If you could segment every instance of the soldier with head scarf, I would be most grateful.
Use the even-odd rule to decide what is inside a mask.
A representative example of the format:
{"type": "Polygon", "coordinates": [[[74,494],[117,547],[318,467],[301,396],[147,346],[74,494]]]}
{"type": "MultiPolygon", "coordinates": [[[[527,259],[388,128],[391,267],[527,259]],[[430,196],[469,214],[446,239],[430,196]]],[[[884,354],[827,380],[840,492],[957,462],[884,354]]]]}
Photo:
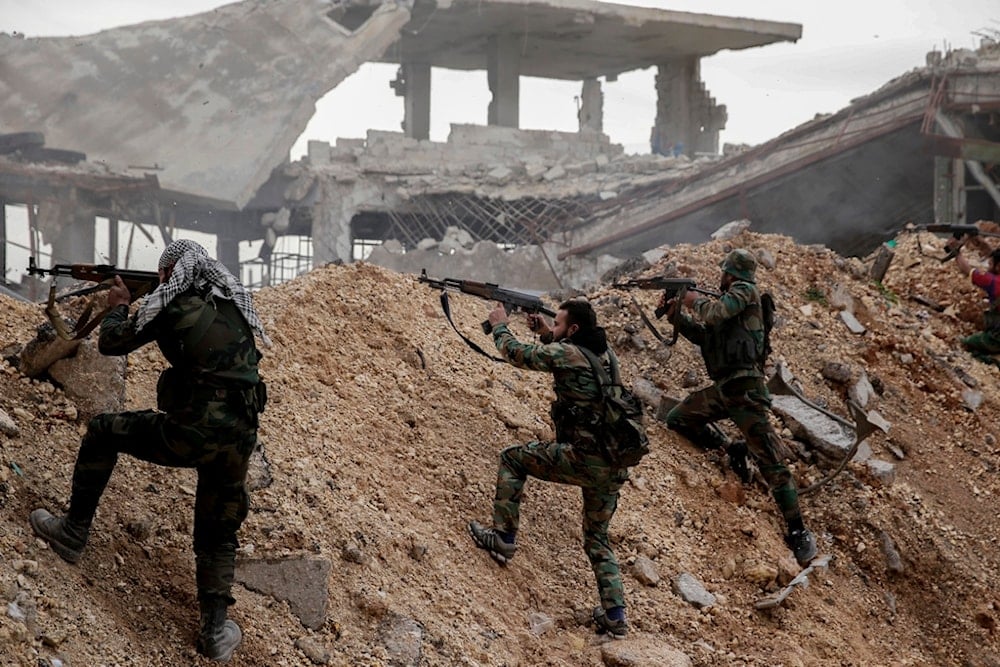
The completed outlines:
{"type": "Polygon", "coordinates": [[[29,515],[32,529],[63,559],[74,564],[81,558],[103,492],[121,453],[160,465],[198,470],[193,543],[196,559],[196,579],[201,620],[196,649],[211,659],[227,661],[243,638],[238,624],[226,618],[234,575],[237,532],[247,514],[249,503],[245,482],[249,458],[256,443],[259,413],[263,410],[266,395],[258,371],[259,353],[254,337],[256,332],[266,346],[270,345],[249,293],[221,263],[209,257],[204,248],[189,239],[170,242],[158,261],[160,284],[129,317],[130,293],[118,276],[108,295],[109,312],[100,324],[99,351],[106,355],[123,355],[155,341],[170,365],[158,378],[157,409],[96,415],[89,423],[75,465],[68,513],[60,518],[41,508],[29,515]]]}

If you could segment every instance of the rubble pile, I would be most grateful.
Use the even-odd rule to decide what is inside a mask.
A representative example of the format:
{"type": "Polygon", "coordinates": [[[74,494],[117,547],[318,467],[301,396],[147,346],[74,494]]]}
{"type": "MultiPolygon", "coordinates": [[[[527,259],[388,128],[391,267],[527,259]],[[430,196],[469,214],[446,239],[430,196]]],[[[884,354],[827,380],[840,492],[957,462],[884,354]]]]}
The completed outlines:
{"type": "MultiPolygon", "coordinates": [[[[787,369],[798,392],[829,411],[849,418],[846,400],[863,400],[883,421],[840,475],[803,500],[804,510],[829,566],[809,571],[807,588],[781,537],[781,519],[761,482],[742,486],[715,452],[706,452],[666,430],[648,407],[651,453],[634,471],[611,527],[612,543],[623,566],[632,632],[627,640],[607,643],[586,624],[597,595],[581,543],[579,491],[532,480],[526,488],[517,557],[503,569],[473,546],[466,532],[467,520],[489,521],[498,450],[510,444],[549,437],[550,378],[476,356],[451,330],[434,292],[409,276],[365,264],[327,266],[254,297],[274,345],[261,362],[271,398],[260,431],[262,448],[251,475],[251,513],[241,532],[238,601],[229,614],[244,628],[244,642],[232,663],[242,665],[799,665],[997,665],[1000,595],[996,590],[1000,449],[997,445],[999,369],[970,359],[956,341],[979,327],[982,296],[954,266],[929,256],[945,239],[900,235],[883,281],[870,280],[871,259],[843,258],[822,247],[797,245],[787,237],[747,233],[698,246],[672,246],[646,273],[676,272],[710,288],[719,282],[718,262],[730,247],[750,247],[762,261],[757,278],[779,304],[770,365],[787,369]]],[[[11,362],[44,317],[40,307],[0,299],[0,496],[0,655],[5,666],[209,664],[193,652],[197,620],[191,539],[195,473],[121,459],[98,512],[87,551],[78,566],[67,565],[33,537],[26,518],[33,507],[63,508],[84,423],[60,385],[44,376],[27,380],[11,362]]],[[[707,382],[697,348],[684,341],[667,348],[642,326],[631,297],[651,313],[655,292],[627,293],[605,284],[589,294],[622,361],[622,374],[648,397],[679,397],[707,382]]],[[[152,407],[162,358],[153,345],[128,356],[126,404],[131,410],[152,407]]],[[[777,417],[800,488],[824,477],[835,465],[777,417]]],[[[452,315],[463,332],[490,348],[478,325],[492,305],[455,294],[452,315]]],[[[514,315],[512,327],[521,338],[531,338],[523,319],[514,315]]],[[[653,320],[669,338],[669,324],[653,320]]]]}

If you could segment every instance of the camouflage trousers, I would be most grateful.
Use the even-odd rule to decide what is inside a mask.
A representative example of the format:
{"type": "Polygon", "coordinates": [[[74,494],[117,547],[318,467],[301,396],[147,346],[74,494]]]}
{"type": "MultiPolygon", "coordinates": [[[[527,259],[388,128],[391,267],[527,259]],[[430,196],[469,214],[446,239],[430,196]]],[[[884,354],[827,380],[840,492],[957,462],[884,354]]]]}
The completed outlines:
{"type": "Polygon", "coordinates": [[[625,606],[622,580],[618,562],[610,546],[608,535],[609,524],[617,508],[620,488],[628,478],[628,470],[610,467],[603,457],[579,451],[567,443],[533,441],[526,444],[509,447],[501,451],[493,514],[493,521],[496,528],[515,535],[519,525],[519,508],[525,483],[528,476],[547,481],[578,486],[582,489],[583,505],[582,528],[584,549],[596,578],[602,606],[606,609],[625,606]]]}
{"type": "Polygon", "coordinates": [[[989,330],[986,330],[961,339],[961,343],[966,350],[970,352],[971,356],[982,362],[993,365],[1000,366],[1000,362],[993,355],[1000,354],[1000,337],[989,330]]]}
{"type": "Polygon", "coordinates": [[[151,410],[101,414],[92,419],[82,440],[74,470],[68,518],[89,528],[101,497],[121,453],[158,465],[196,469],[198,476],[196,495],[193,544],[196,557],[196,580],[200,602],[222,601],[232,605],[231,588],[235,571],[235,552],[238,547],[237,532],[248,513],[249,499],[245,484],[249,458],[256,441],[256,416],[249,410],[243,417],[232,417],[221,404],[207,403],[201,420],[184,424],[164,413],[151,410]]]}
{"type": "Polygon", "coordinates": [[[702,446],[718,446],[723,438],[706,426],[724,418],[731,419],[744,436],[749,451],[757,461],[761,471],[786,522],[801,518],[796,488],[790,472],[781,457],[782,445],[768,418],[771,404],[771,397],[762,378],[745,377],[733,379],[721,385],[715,384],[690,394],[669,412],[666,418],[667,426],[702,446]]]}

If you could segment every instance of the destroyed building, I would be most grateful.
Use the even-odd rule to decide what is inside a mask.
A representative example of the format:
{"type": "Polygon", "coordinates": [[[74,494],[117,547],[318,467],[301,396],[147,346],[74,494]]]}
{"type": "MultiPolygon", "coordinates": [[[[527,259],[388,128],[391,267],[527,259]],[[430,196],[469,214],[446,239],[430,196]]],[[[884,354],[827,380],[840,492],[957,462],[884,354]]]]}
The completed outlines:
{"type": "Polygon", "coordinates": [[[814,120],[752,150],[720,157],[718,143],[728,116],[700,82],[699,59],[724,49],[735,50],[799,39],[801,25],[576,1],[556,3],[506,0],[262,3],[248,0],[198,15],[108,30],[87,37],[23,39],[0,34],[0,57],[7,71],[23,73],[0,80],[3,132],[17,133],[0,158],[0,199],[27,206],[33,255],[42,243],[51,244],[53,262],[91,260],[84,247],[118,264],[120,221],[155,225],[164,240],[186,229],[215,235],[218,257],[253,286],[280,282],[320,264],[363,258],[397,270],[456,275],[543,289],[585,285],[619,262],[666,243],[700,241],[725,221],[748,218],[759,231],[781,232],[849,254],[867,252],[905,223],[996,219],[996,174],[990,170],[998,139],[995,120],[1000,91],[997,50],[935,54],[925,68],[906,74],[834,115],[814,120]],[[315,110],[315,102],[367,61],[399,64],[392,87],[405,101],[401,132],[370,131],[366,138],[309,142],[307,157],[291,163],[289,151],[315,110]],[[628,156],[602,132],[602,85],[629,71],[657,66],[657,105],[649,155],[628,156]],[[428,140],[433,68],[486,71],[491,94],[486,125],[453,125],[445,143],[428,140]],[[520,76],[580,81],[579,132],[519,130],[520,76]],[[76,166],[54,166],[37,152],[49,146],[76,155],[76,166]],[[111,181],[99,186],[84,181],[81,164],[111,181]],[[244,243],[258,243],[258,255],[245,258],[244,243]],[[282,236],[299,241],[293,252],[277,242],[282,236]],[[36,182],[29,170],[49,174],[36,182]]]}

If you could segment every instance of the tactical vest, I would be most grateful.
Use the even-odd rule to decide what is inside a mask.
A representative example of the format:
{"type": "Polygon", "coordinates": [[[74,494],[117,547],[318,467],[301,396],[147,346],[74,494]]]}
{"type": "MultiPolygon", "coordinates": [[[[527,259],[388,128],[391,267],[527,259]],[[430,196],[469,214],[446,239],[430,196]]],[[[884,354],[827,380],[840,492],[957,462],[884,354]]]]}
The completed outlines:
{"type": "Polygon", "coordinates": [[[719,380],[727,377],[737,371],[761,369],[765,351],[763,318],[759,294],[755,288],[755,302],[748,305],[739,315],[732,317],[716,326],[707,327],[706,337],[702,352],[708,374],[712,380],[719,380]]]}

